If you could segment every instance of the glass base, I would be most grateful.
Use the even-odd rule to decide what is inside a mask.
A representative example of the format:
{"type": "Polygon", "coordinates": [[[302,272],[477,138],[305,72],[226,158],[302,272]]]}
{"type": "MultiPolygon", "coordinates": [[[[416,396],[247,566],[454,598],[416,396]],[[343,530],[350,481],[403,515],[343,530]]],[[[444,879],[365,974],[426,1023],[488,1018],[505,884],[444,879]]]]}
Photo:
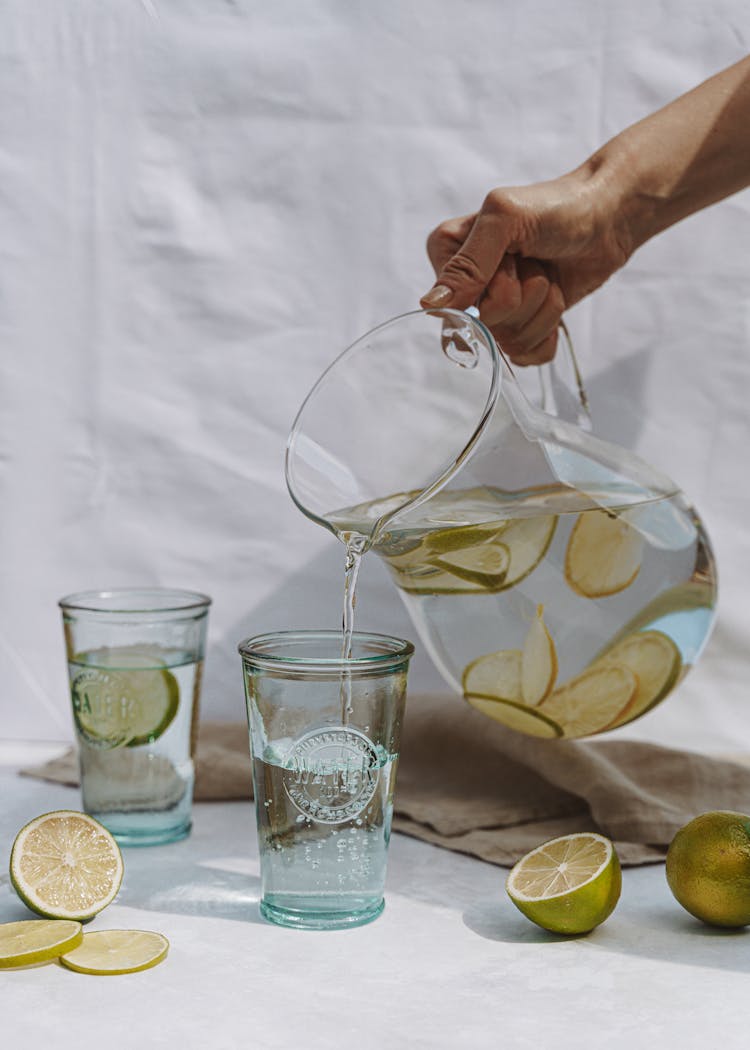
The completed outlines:
{"type": "Polygon", "coordinates": [[[160,828],[152,825],[141,827],[132,825],[128,826],[126,822],[111,814],[89,813],[109,830],[120,846],[149,846],[160,845],[179,841],[186,838],[190,834],[192,825],[190,821],[175,825],[160,828]]]}
{"type": "Polygon", "coordinates": [[[260,911],[264,918],[277,925],[292,928],[315,930],[327,930],[353,928],[374,921],[382,912],[386,903],[382,897],[366,907],[351,911],[317,909],[296,909],[272,904],[266,898],[260,902],[260,911]]]}

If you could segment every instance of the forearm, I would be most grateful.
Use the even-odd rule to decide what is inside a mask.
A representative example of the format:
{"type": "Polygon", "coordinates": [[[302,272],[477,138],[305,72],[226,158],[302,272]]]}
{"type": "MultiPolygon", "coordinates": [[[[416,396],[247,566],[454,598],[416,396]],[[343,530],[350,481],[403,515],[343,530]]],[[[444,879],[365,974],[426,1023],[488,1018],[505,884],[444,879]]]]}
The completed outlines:
{"type": "Polygon", "coordinates": [[[647,118],[628,128],[601,148],[580,170],[586,180],[598,186],[615,211],[618,239],[629,254],[654,235],[689,215],[750,185],[750,61],[748,57],[710,79],[647,118]]]}

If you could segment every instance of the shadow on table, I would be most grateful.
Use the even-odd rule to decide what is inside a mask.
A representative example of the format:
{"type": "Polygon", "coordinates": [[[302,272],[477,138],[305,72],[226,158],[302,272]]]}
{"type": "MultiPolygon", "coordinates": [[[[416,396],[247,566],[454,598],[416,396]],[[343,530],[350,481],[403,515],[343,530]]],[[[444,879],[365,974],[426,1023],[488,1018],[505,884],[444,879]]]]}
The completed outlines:
{"type": "Polygon", "coordinates": [[[621,908],[613,914],[607,922],[589,934],[574,938],[549,933],[535,926],[518,913],[508,899],[500,902],[495,898],[478,901],[463,913],[464,924],[475,933],[489,940],[518,944],[545,944],[573,940],[592,949],[691,966],[707,967],[741,973],[750,971],[750,929],[723,929],[704,925],[682,910],[676,902],[665,901],[663,906],[651,903],[639,907],[633,903],[627,911],[621,908]]]}
{"type": "Polygon", "coordinates": [[[190,839],[162,846],[124,848],[125,876],[117,904],[162,913],[190,915],[255,923],[263,922],[259,914],[260,884],[258,861],[252,854],[251,807],[239,804],[202,807],[190,839]]]}

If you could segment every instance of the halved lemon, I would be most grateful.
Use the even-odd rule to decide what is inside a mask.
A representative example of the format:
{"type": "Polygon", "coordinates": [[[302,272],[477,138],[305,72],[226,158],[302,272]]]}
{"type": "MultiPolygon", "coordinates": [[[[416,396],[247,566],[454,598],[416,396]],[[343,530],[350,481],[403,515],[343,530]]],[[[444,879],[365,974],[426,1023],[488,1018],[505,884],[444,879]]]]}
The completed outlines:
{"type": "Polygon", "coordinates": [[[532,736],[547,739],[559,738],[564,734],[561,726],[539,708],[531,707],[521,703],[499,698],[466,694],[465,699],[476,710],[511,729],[532,736]]]}
{"type": "Polygon", "coordinates": [[[47,919],[70,919],[86,922],[105,907],[117,896],[123,876],[123,863],[120,850],[111,833],[92,817],[77,811],[61,810],[41,815],[27,824],[18,832],[11,851],[10,866],[11,882],[22,901],[33,911],[47,919]]]}
{"type": "Polygon", "coordinates": [[[569,537],[565,561],[565,578],[572,589],[581,596],[591,598],[611,596],[627,588],[637,576],[641,566],[644,542],[639,532],[625,520],[613,513],[598,509],[588,511],[578,517],[569,537]]]}
{"type": "Polygon", "coordinates": [[[558,665],[555,645],[543,617],[543,606],[539,604],[536,616],[527,633],[522,652],[521,665],[521,693],[524,703],[531,705],[538,705],[549,695],[553,688],[557,675],[558,665]]]}
{"type": "Polygon", "coordinates": [[[574,738],[595,734],[611,727],[624,712],[634,695],[638,686],[636,676],[627,667],[616,664],[592,667],[554,691],[542,705],[543,712],[561,726],[565,737],[574,738]]]}
{"type": "Polygon", "coordinates": [[[6,968],[30,965],[52,960],[75,948],[81,943],[83,932],[81,922],[69,920],[40,920],[24,920],[0,924],[0,968],[6,968]]]}
{"type": "Polygon", "coordinates": [[[479,657],[467,666],[463,674],[462,685],[464,694],[468,694],[512,701],[522,701],[521,678],[522,652],[518,650],[501,650],[479,657]]]}
{"type": "Polygon", "coordinates": [[[79,654],[71,665],[77,671],[71,681],[71,695],[75,722],[79,735],[91,746],[109,749],[125,745],[133,747],[152,742],[160,737],[172,722],[179,708],[179,688],[176,678],[169,670],[154,665],[155,658],[152,653],[124,650],[105,650],[79,654]]]}
{"type": "Polygon", "coordinates": [[[81,973],[97,975],[117,975],[141,971],[155,966],[166,958],[169,948],[169,943],[166,937],[156,932],[132,930],[104,930],[85,933],[79,946],[61,956],[59,961],[66,967],[81,973]]]}
{"type": "Polygon", "coordinates": [[[650,630],[636,633],[618,642],[599,659],[596,663],[622,665],[632,671],[637,680],[637,688],[629,704],[615,720],[610,728],[631,721],[653,707],[671,690],[678,680],[682,667],[682,660],[679,648],[669,636],[658,630],[650,630]]]}
{"type": "Polygon", "coordinates": [[[511,870],[506,883],[507,893],[515,905],[527,918],[548,931],[572,935],[587,933],[606,920],[615,908],[621,892],[621,871],[618,857],[611,840],[597,833],[575,833],[551,840],[541,845],[522,858],[511,870]]]}

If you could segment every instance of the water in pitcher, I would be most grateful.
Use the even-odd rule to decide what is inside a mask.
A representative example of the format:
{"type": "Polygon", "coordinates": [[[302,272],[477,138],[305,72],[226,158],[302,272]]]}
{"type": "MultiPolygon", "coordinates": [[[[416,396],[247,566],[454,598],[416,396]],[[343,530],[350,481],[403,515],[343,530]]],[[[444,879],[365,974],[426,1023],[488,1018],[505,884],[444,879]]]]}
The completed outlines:
{"type": "Polygon", "coordinates": [[[336,511],[327,517],[332,528],[347,545],[367,543],[385,562],[431,657],[447,682],[476,708],[509,727],[541,738],[582,737],[621,726],[649,711],[669,694],[698,656],[710,632],[716,593],[715,563],[702,523],[680,493],[646,500],[614,483],[586,495],[560,484],[513,494],[487,488],[442,491],[408,514],[387,516],[409,498],[407,493],[336,511]]]}

